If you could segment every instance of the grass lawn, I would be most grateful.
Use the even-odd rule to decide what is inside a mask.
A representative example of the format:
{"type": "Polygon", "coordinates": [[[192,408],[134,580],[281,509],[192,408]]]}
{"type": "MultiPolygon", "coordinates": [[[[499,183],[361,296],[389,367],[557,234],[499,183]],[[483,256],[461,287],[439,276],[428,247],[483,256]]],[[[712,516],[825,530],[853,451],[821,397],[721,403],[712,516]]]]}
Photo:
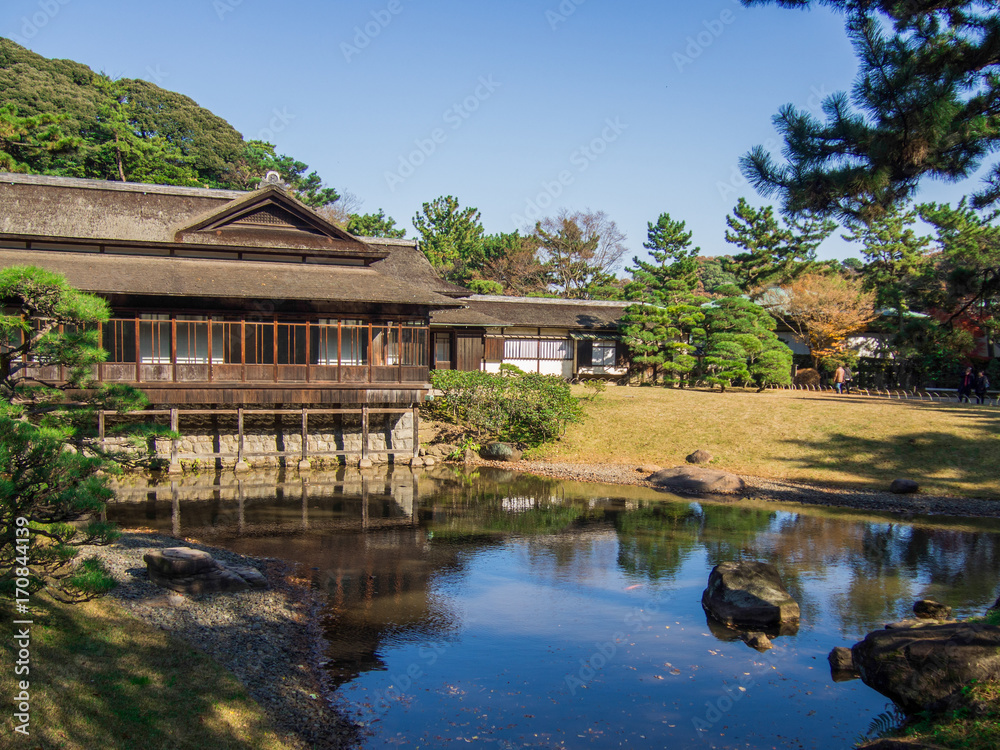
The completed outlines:
{"type": "MultiPolygon", "coordinates": [[[[153,748],[202,749],[254,748],[285,750],[298,746],[285,742],[271,727],[268,718],[228,671],[186,644],[127,615],[107,599],[74,606],[63,605],[36,594],[33,600],[30,669],[30,738],[14,734],[10,707],[6,715],[3,747],[80,749],[107,748],[153,748]]],[[[0,672],[0,694],[12,699],[18,692],[15,681],[26,677],[14,675],[15,647],[9,632],[16,617],[8,600],[0,601],[5,636],[0,643],[0,661],[7,667],[0,672]]]]}
{"type": "MultiPolygon", "coordinates": [[[[610,387],[593,402],[587,402],[584,422],[570,426],[563,440],[539,451],[538,459],[557,461],[673,466],[684,462],[685,455],[702,448],[716,456],[712,466],[742,474],[826,485],[885,489],[894,478],[905,477],[919,481],[923,492],[945,495],[1000,498],[1000,408],[953,403],[901,400],[797,391],[731,391],[685,390],[657,387],[610,387]]],[[[574,387],[575,395],[587,395],[583,387],[574,387]]]]}

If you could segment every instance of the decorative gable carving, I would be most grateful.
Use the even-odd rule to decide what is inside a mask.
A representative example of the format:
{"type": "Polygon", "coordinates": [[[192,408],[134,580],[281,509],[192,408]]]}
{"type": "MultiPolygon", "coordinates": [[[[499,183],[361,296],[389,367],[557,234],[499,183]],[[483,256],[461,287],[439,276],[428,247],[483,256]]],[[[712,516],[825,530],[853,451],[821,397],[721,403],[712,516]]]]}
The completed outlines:
{"type": "Polygon", "coordinates": [[[230,242],[239,246],[265,248],[305,247],[335,252],[339,255],[383,257],[388,253],[375,250],[344,230],[319,216],[306,206],[289,196],[279,186],[269,185],[263,188],[231,202],[192,223],[177,230],[175,234],[176,241],[215,244],[230,242]]]}

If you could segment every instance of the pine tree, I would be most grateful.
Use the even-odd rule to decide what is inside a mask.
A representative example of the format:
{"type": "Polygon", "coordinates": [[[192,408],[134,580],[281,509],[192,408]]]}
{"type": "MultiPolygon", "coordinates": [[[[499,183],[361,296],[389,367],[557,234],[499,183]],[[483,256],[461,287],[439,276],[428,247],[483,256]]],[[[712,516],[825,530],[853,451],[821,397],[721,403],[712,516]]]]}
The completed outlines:
{"type": "Polygon", "coordinates": [[[357,236],[391,238],[401,239],[405,237],[406,233],[405,229],[397,228],[395,220],[385,214],[381,208],[374,214],[351,214],[346,227],[347,231],[357,236]]]}
{"type": "Polygon", "coordinates": [[[675,221],[666,213],[662,213],[655,224],[648,222],[648,240],[643,244],[655,262],[644,261],[637,257],[632,258],[635,268],[627,269],[633,275],[633,280],[643,287],[646,299],[661,304],[668,304],[689,298],[697,288],[700,247],[692,247],[692,232],[685,231],[686,223],[682,221],[675,221]]]}
{"type": "MultiPolygon", "coordinates": [[[[785,142],[786,163],[779,163],[762,147],[755,148],[740,161],[744,172],[762,196],[780,195],[784,211],[794,214],[809,212],[838,217],[846,223],[865,223],[912,198],[923,177],[957,181],[973,175],[1000,144],[1000,23],[996,3],[986,0],[865,0],[743,0],[745,6],[775,4],[791,9],[823,4],[844,12],[848,34],[860,61],[860,70],[851,94],[837,93],[824,100],[825,122],[789,105],[782,108],[774,121],[785,142]]],[[[1000,199],[1000,165],[993,166],[984,189],[975,197],[975,206],[989,205],[1000,199]]]]}
{"type": "Polygon", "coordinates": [[[655,224],[649,221],[647,239],[644,244],[654,262],[633,258],[634,268],[628,269],[634,278],[630,289],[644,302],[625,309],[626,341],[633,353],[633,362],[652,368],[655,383],[658,371],[662,371],[666,382],[684,385],[697,365],[693,340],[702,335],[701,324],[704,317],[700,309],[701,300],[695,297],[698,281],[700,247],[692,247],[692,232],[685,231],[685,222],[673,220],[668,213],[662,213],[655,224]]]}
{"type": "MultiPolygon", "coordinates": [[[[108,450],[92,440],[96,409],[130,411],[148,403],[140,391],[121,384],[99,386],[93,382],[93,366],[104,360],[96,325],[109,319],[106,301],[71,288],[61,275],[32,267],[12,267],[0,270],[0,295],[8,305],[0,318],[0,592],[10,593],[14,586],[31,591],[58,583],[53,592],[63,597],[82,598],[101,593],[109,579],[98,580],[98,588],[90,588],[90,577],[76,577],[72,563],[79,545],[108,543],[118,535],[114,527],[96,518],[112,495],[107,475],[120,472],[121,465],[151,465],[152,456],[108,450]],[[43,368],[55,365],[67,372],[66,383],[51,383],[32,376],[31,368],[43,368]],[[24,528],[29,529],[31,544],[25,548],[19,542],[24,528]]],[[[138,426],[132,448],[146,446],[146,438],[165,433],[154,427],[138,426]]]]}
{"type": "Polygon", "coordinates": [[[775,321],[767,311],[739,294],[739,289],[733,286],[720,287],[720,292],[729,296],[714,300],[703,308],[705,317],[704,368],[706,382],[725,388],[733,383],[755,383],[760,390],[770,384],[787,385],[791,379],[792,352],[774,333],[775,321]]]}
{"type": "Polygon", "coordinates": [[[736,277],[738,286],[754,299],[765,291],[767,287],[785,284],[815,267],[815,249],[832,233],[836,226],[835,222],[808,217],[782,221],[775,217],[770,205],[759,210],[753,207],[741,197],[732,214],[726,218],[728,229],[725,235],[726,241],[746,251],[735,255],[725,263],[725,269],[736,277]]]}
{"type": "Polygon", "coordinates": [[[428,203],[424,203],[420,212],[414,216],[413,223],[420,235],[420,247],[433,266],[439,270],[447,280],[463,285],[474,275],[474,271],[483,265],[483,229],[479,210],[473,207],[461,208],[458,199],[452,196],[442,196],[428,203]]]}

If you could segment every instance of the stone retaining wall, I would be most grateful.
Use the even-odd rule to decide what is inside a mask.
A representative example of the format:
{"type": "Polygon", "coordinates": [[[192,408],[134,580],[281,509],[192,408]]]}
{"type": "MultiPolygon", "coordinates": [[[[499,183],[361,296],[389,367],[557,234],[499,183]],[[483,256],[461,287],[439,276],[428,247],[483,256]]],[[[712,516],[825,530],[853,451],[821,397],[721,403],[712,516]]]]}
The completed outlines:
{"type": "MultiPolygon", "coordinates": [[[[236,457],[218,457],[212,454],[220,453],[236,455],[239,443],[237,418],[232,415],[210,416],[206,415],[186,416],[181,411],[177,452],[189,455],[179,461],[185,470],[196,469],[234,468],[236,457]]],[[[301,418],[293,415],[265,415],[245,413],[243,434],[245,462],[252,468],[296,466],[301,457],[302,439],[301,418]],[[289,452],[285,457],[253,455],[273,452],[289,452]]],[[[362,453],[362,415],[310,415],[308,421],[307,452],[309,461],[317,466],[357,463],[362,453]],[[348,451],[348,456],[331,455],[331,451],[348,451]]],[[[402,462],[412,457],[414,444],[412,411],[400,414],[370,414],[368,442],[369,459],[374,463],[402,462]],[[392,451],[395,455],[387,455],[384,451],[392,451]]],[[[171,457],[171,439],[156,439],[157,456],[169,461],[171,457]]]]}

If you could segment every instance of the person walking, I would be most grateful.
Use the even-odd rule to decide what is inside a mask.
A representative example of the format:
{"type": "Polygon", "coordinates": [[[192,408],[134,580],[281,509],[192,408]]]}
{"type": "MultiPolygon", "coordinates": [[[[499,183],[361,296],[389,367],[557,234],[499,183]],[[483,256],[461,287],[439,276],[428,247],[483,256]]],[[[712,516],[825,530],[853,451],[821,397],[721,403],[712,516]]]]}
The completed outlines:
{"type": "Polygon", "coordinates": [[[853,373],[847,365],[844,365],[844,376],[843,387],[845,393],[850,394],[850,390],[853,379],[853,373]]]}
{"type": "Polygon", "coordinates": [[[844,385],[846,378],[846,371],[843,365],[838,365],[838,366],[834,374],[834,383],[837,394],[842,394],[844,385]]]}
{"type": "Polygon", "coordinates": [[[982,404],[985,402],[986,396],[990,386],[990,382],[984,371],[980,370],[977,374],[974,384],[974,389],[977,399],[976,404],[982,404]]]}
{"type": "Polygon", "coordinates": [[[972,367],[968,366],[963,374],[958,392],[959,402],[971,403],[971,396],[975,382],[975,378],[972,367]]]}

